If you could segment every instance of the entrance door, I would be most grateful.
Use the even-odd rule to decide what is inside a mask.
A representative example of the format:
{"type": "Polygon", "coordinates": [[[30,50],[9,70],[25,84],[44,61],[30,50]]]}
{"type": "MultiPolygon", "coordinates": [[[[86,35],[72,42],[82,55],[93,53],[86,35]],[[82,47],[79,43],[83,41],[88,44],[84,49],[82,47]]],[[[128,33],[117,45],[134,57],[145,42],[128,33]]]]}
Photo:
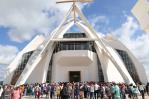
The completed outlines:
{"type": "Polygon", "coordinates": [[[80,82],[81,81],[80,72],[81,71],[70,71],[69,74],[69,81],[72,82],[80,82]]]}

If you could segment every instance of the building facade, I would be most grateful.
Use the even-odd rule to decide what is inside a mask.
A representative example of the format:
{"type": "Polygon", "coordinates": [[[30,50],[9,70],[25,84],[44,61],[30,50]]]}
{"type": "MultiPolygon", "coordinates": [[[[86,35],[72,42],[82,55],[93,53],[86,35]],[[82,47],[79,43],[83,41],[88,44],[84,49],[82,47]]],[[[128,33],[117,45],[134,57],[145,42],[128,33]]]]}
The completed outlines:
{"type": "Polygon", "coordinates": [[[138,0],[136,4],[134,6],[132,10],[133,15],[136,17],[142,29],[147,33],[149,33],[149,1],[147,0],[138,0]]]}
{"type": "Polygon", "coordinates": [[[6,78],[4,82],[8,84],[13,84],[17,86],[27,83],[33,83],[58,82],[73,82],[71,81],[77,82],[84,81],[111,82],[115,82],[120,83],[118,82],[131,83],[140,82],[147,83],[147,79],[145,71],[143,67],[130,51],[119,41],[115,38],[109,35],[105,37],[100,36],[92,27],[87,20],[81,11],[76,5],[72,5],[72,6],[64,18],[61,24],[51,33],[49,37],[45,39],[44,37],[38,36],[25,47],[16,57],[8,67],[7,70],[6,78]],[[75,25],[83,31],[83,33],[70,33],[66,32],[74,25],[75,25]],[[74,10],[77,17],[71,16],[74,10]]]}

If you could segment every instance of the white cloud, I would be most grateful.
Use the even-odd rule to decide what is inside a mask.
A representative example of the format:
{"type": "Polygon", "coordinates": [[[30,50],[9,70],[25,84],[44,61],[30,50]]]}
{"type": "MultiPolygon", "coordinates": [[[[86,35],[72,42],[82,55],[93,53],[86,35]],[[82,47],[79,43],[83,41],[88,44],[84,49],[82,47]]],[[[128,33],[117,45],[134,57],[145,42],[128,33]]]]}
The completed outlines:
{"type": "Polygon", "coordinates": [[[9,64],[11,61],[16,55],[18,51],[18,48],[14,46],[8,45],[0,45],[0,50],[1,48],[0,53],[0,63],[3,64],[9,64]]]}
{"type": "MultiPolygon", "coordinates": [[[[147,75],[149,75],[149,48],[148,44],[149,40],[149,37],[147,33],[139,33],[141,32],[140,27],[136,20],[131,16],[127,16],[125,13],[124,17],[125,16],[127,20],[119,27],[115,30],[112,31],[112,34],[120,40],[123,44],[127,46],[127,48],[131,50],[131,51],[142,64],[144,65],[147,75]]],[[[109,22],[109,21],[108,17],[104,16],[98,16],[94,15],[92,16],[91,16],[89,20],[92,25],[95,29],[99,31],[104,31],[100,29],[106,28],[104,29],[106,29],[110,28],[105,26],[108,26],[109,22]],[[101,25],[104,24],[104,26],[101,25]]],[[[101,32],[100,35],[102,35],[101,32]]],[[[105,30],[108,31],[110,30],[105,30]]]]}
{"type": "Polygon", "coordinates": [[[131,51],[138,59],[144,66],[148,75],[149,75],[149,48],[148,44],[149,42],[149,37],[147,33],[142,33],[143,34],[139,33],[139,34],[141,34],[142,35],[138,35],[138,31],[139,32],[141,32],[140,29],[140,28],[136,20],[131,16],[127,16],[127,18],[126,22],[122,24],[119,28],[112,32],[112,34],[116,36],[118,39],[119,37],[119,40],[127,46],[127,49],[128,47],[131,51]]]}
{"type": "MultiPolygon", "coordinates": [[[[70,6],[70,4],[56,4],[56,0],[0,0],[0,14],[1,12],[0,19],[0,26],[9,27],[10,29],[9,33],[8,34],[12,41],[22,42],[26,40],[30,40],[32,37],[38,33],[48,34],[46,33],[48,33],[55,28],[55,27],[62,19],[66,12],[67,11],[69,10],[70,6]]],[[[82,7],[85,5],[81,6],[82,7]]]]}
{"type": "Polygon", "coordinates": [[[105,16],[104,15],[100,16],[94,15],[90,17],[89,16],[89,20],[91,24],[96,30],[98,30],[102,31],[100,30],[104,31],[105,28],[107,30],[108,27],[106,27],[109,23],[109,19],[105,16]],[[103,25],[104,25],[104,26],[103,27],[103,25]]]}
{"type": "Polygon", "coordinates": [[[6,73],[6,65],[0,65],[0,81],[3,81],[5,73],[6,73]]]}
{"type": "MultiPolygon", "coordinates": [[[[11,40],[18,42],[22,42],[27,40],[31,40],[32,37],[38,33],[41,33],[47,35],[60,23],[66,13],[69,9],[71,4],[56,4],[56,0],[0,0],[0,26],[6,27],[10,28],[8,35],[9,36],[11,40]]],[[[5,64],[9,64],[11,61],[16,55],[19,49],[13,46],[7,45],[6,46],[0,45],[0,63],[5,64]]],[[[2,65],[0,65],[0,73],[4,74],[4,73],[6,66],[2,65]]],[[[88,4],[84,4],[80,6],[82,8],[88,4]]],[[[0,79],[4,77],[1,74],[0,79]]]]}
{"type": "Polygon", "coordinates": [[[0,81],[3,80],[6,70],[6,68],[8,65],[12,60],[13,59],[14,59],[18,51],[18,48],[14,46],[9,45],[5,45],[4,47],[4,45],[0,45],[0,81]]]}

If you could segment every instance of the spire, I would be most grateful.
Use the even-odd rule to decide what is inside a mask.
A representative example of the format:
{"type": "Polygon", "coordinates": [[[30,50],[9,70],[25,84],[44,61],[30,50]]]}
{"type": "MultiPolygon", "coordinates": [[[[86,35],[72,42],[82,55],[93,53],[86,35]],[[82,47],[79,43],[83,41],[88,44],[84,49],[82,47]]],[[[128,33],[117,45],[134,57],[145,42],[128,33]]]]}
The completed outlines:
{"type": "Polygon", "coordinates": [[[59,3],[74,3],[72,4],[73,12],[73,19],[75,24],[76,20],[76,3],[78,2],[82,3],[91,2],[94,0],[61,0],[63,1],[59,1],[55,2],[58,4],[59,3]]]}

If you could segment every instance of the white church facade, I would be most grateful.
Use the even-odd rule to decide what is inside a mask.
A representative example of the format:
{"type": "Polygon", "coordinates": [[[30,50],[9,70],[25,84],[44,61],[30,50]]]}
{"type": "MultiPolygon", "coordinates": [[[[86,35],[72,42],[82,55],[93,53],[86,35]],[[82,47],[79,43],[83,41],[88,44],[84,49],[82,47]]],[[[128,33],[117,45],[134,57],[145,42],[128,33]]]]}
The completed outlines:
{"type": "Polygon", "coordinates": [[[128,49],[118,40],[110,35],[104,37],[100,35],[94,30],[85,17],[79,8],[74,4],[73,4],[61,23],[50,35],[48,38],[39,35],[34,38],[22,51],[20,51],[16,57],[8,67],[6,77],[4,83],[8,84],[12,84],[18,86],[27,83],[33,83],[58,82],[74,82],[72,81],[79,82],[87,81],[108,82],[120,82],[131,83],[140,82],[147,83],[147,77],[143,66],[128,49]],[[67,32],[70,28],[74,26],[74,25],[84,32],[78,32],[71,33],[67,32]]]}

